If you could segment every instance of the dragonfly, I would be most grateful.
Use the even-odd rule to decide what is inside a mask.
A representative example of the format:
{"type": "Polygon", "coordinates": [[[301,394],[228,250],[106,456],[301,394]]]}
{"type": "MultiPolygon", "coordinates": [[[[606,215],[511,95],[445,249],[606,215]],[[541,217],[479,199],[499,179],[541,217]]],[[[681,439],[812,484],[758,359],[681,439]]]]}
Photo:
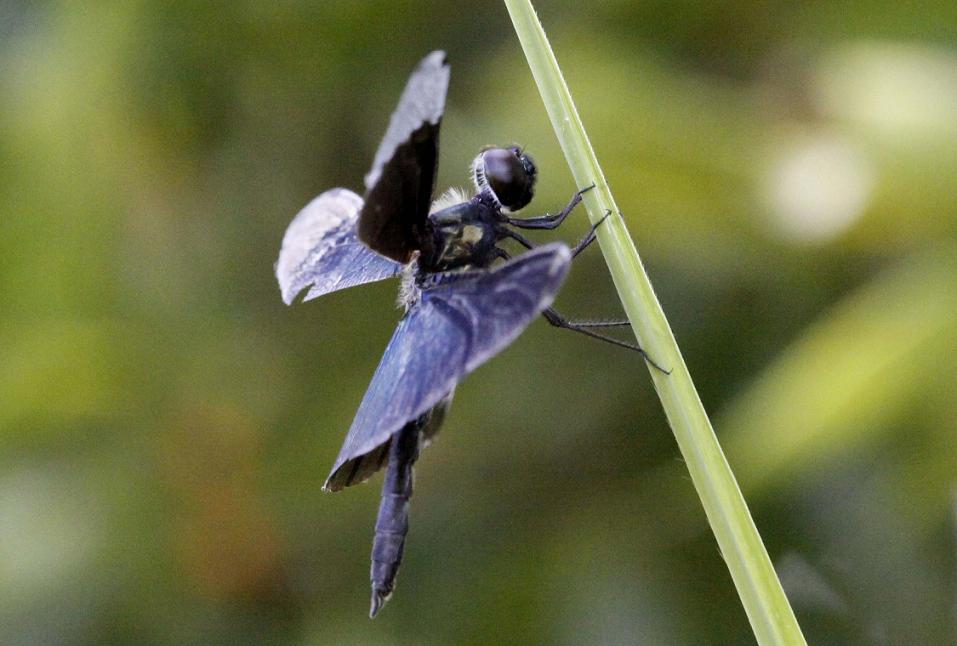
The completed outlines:
{"type": "Polygon", "coordinates": [[[530,155],[518,146],[482,148],[470,167],[475,194],[452,188],[433,203],[440,131],[451,69],[443,51],[427,54],[412,72],[367,174],[363,198],[346,188],[334,188],[319,195],[297,214],[286,230],[275,270],[284,303],[304,302],[337,290],[394,277],[401,279],[399,303],[404,312],[379,364],[323,488],[335,492],[364,481],[386,467],[373,542],[371,574],[372,594],[370,617],[375,617],[393,591],[409,527],[408,509],[413,487],[413,467],[421,448],[429,444],[441,425],[459,380],[509,345],[539,314],[556,327],[568,329],[642,353],[641,347],[595,330],[629,324],[625,321],[571,321],[551,307],[575,257],[594,240],[598,222],[572,249],[560,241],[536,246],[515,229],[554,229],[561,225],[591,187],[579,190],[559,213],[523,218],[513,216],[532,200],[538,170],[530,155]],[[528,250],[513,258],[500,244],[512,240],[528,250]]]}

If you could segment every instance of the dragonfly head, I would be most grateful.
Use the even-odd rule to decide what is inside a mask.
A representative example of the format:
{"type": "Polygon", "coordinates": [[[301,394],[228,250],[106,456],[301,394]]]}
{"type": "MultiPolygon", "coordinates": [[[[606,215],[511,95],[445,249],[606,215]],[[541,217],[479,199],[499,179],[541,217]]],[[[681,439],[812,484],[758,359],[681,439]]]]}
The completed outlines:
{"type": "Polygon", "coordinates": [[[488,193],[501,206],[509,211],[516,211],[527,205],[532,200],[537,174],[537,170],[533,160],[523,149],[517,146],[504,147],[487,147],[478,154],[472,164],[472,177],[478,191],[488,193]]]}

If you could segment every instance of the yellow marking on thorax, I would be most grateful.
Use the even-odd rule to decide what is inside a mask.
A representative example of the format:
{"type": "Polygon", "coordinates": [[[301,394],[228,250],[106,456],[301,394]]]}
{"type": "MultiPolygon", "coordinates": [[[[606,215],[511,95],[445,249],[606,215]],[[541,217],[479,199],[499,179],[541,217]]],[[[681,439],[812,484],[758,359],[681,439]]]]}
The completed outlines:
{"type": "Polygon", "coordinates": [[[474,225],[467,225],[463,228],[460,240],[464,244],[474,245],[481,241],[483,234],[483,230],[481,227],[474,225]]]}

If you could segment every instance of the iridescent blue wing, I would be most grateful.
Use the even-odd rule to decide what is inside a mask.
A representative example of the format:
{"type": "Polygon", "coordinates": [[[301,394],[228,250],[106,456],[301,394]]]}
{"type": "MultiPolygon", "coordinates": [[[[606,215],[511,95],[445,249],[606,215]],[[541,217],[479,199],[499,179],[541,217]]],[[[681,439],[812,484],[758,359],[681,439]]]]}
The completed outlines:
{"type": "Polygon", "coordinates": [[[364,397],[325,487],[333,491],[365,480],[381,467],[385,459],[390,438],[408,422],[427,412],[449,395],[459,380],[512,342],[539,313],[551,304],[569,268],[570,250],[559,242],[537,248],[491,270],[433,275],[431,284],[422,290],[420,299],[400,322],[364,397]]]}
{"type": "Polygon", "coordinates": [[[366,194],[359,220],[358,237],[373,250],[402,264],[409,262],[414,252],[422,248],[420,244],[432,199],[438,159],[439,128],[443,116],[449,78],[449,69],[444,52],[435,51],[424,58],[412,73],[392,116],[386,133],[375,156],[372,168],[365,178],[366,194]]]}
{"type": "Polygon", "coordinates": [[[401,265],[370,250],[357,239],[356,224],[363,200],[347,189],[335,188],[321,194],[309,203],[291,222],[284,236],[280,253],[275,268],[283,299],[289,305],[304,289],[309,288],[303,300],[309,300],[330,292],[395,276],[402,269],[401,265]]]}

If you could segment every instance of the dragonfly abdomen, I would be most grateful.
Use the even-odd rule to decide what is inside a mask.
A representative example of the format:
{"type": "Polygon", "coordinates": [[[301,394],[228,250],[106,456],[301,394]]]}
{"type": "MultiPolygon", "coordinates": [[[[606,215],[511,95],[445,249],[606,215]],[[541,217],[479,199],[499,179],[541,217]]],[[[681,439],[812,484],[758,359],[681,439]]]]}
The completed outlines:
{"type": "Polygon", "coordinates": [[[405,540],[409,525],[408,508],[413,489],[413,465],[418,456],[420,430],[427,415],[406,424],[392,439],[389,451],[389,460],[382,489],[382,495],[376,523],[372,554],[371,578],[372,586],[372,597],[370,617],[374,617],[391,595],[402,558],[405,540]]]}

